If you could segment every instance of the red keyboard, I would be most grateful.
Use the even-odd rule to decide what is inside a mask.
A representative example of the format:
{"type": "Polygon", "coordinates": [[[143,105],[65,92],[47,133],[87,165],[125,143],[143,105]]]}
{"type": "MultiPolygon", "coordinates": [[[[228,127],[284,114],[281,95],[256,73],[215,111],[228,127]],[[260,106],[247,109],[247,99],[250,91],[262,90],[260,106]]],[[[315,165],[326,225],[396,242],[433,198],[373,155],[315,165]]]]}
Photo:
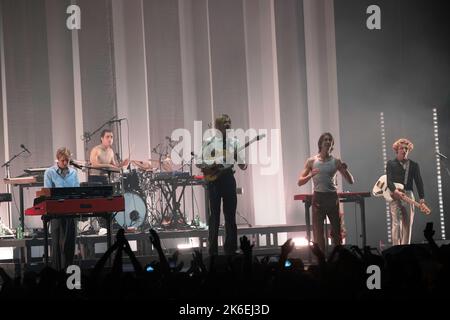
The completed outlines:
{"type": "Polygon", "coordinates": [[[56,214],[67,215],[92,213],[111,212],[115,212],[124,211],[125,207],[124,196],[113,196],[115,197],[103,198],[70,199],[49,200],[45,200],[39,204],[25,210],[25,215],[37,215],[56,214]]]}
{"type": "MultiPolygon", "coordinates": [[[[369,197],[371,196],[370,192],[345,192],[341,193],[338,193],[338,197],[345,200],[350,200],[355,199],[361,197],[369,197]]],[[[298,194],[294,196],[294,200],[298,200],[305,201],[307,200],[312,201],[313,194],[298,194]]]]}

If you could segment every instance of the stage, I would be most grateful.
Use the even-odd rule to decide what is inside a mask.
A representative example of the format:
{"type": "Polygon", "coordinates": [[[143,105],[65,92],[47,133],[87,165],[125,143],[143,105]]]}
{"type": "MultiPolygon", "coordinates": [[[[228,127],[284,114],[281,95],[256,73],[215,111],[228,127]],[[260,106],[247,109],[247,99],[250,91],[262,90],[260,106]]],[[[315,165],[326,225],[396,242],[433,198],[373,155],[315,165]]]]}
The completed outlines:
{"type": "MultiPolygon", "coordinates": [[[[301,237],[306,231],[306,225],[272,225],[268,226],[238,226],[238,236],[247,236],[254,245],[253,256],[274,256],[280,254],[280,246],[289,238],[301,237]]],[[[9,273],[22,272],[26,270],[41,270],[45,265],[43,255],[44,238],[27,238],[25,239],[0,239],[0,248],[12,248],[12,257],[0,260],[0,265],[9,273]]],[[[207,228],[191,228],[184,230],[157,230],[166,256],[172,255],[178,249],[180,253],[180,261],[185,257],[185,266],[189,264],[194,250],[200,250],[204,258],[208,257],[207,245],[208,233],[207,228]]],[[[74,263],[85,268],[93,267],[106,250],[106,235],[78,235],[76,241],[76,254],[74,263]]],[[[154,249],[149,238],[149,231],[145,232],[129,232],[125,235],[138,260],[144,265],[158,259],[157,253],[154,249]]],[[[293,256],[301,257],[308,262],[309,258],[306,247],[297,246],[293,256]]],[[[221,226],[219,230],[219,237],[224,237],[225,231],[221,226]]],[[[222,241],[219,241],[219,254],[223,254],[222,241]]],[[[49,247],[51,247],[51,238],[49,238],[49,247]]],[[[113,242],[116,240],[113,234],[113,242]]]]}

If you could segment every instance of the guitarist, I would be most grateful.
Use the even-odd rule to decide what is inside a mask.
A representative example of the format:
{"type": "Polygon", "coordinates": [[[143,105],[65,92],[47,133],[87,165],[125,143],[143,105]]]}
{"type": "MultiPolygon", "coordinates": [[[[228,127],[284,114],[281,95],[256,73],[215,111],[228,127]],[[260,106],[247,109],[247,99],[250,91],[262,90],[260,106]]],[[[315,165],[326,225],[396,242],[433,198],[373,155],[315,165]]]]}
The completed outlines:
{"type": "Polygon", "coordinates": [[[225,236],[224,249],[226,255],[233,255],[237,249],[237,227],[235,219],[237,205],[236,182],[234,175],[233,164],[237,162],[240,169],[247,170],[247,165],[239,157],[237,150],[239,146],[238,139],[234,137],[227,136],[227,130],[231,129],[231,120],[228,115],[223,114],[215,120],[216,135],[206,140],[203,145],[202,152],[203,160],[208,157],[208,159],[217,158],[217,163],[206,166],[201,164],[202,171],[206,175],[216,174],[216,178],[208,184],[210,206],[209,227],[209,255],[218,255],[218,235],[220,219],[221,202],[223,199],[223,209],[225,221],[225,236]],[[226,157],[219,157],[222,155],[226,157]]]}
{"type": "Polygon", "coordinates": [[[413,189],[413,182],[415,183],[420,200],[419,201],[420,205],[425,205],[423,184],[418,163],[415,162],[408,158],[409,152],[413,150],[414,144],[407,139],[401,138],[394,142],[392,147],[396,154],[396,158],[387,162],[386,171],[388,187],[392,193],[393,200],[390,204],[391,217],[392,223],[392,239],[393,245],[399,245],[410,244],[414,213],[414,206],[401,200],[406,195],[414,200],[413,189]],[[396,189],[394,183],[400,183],[404,185],[404,193],[396,189]]]}

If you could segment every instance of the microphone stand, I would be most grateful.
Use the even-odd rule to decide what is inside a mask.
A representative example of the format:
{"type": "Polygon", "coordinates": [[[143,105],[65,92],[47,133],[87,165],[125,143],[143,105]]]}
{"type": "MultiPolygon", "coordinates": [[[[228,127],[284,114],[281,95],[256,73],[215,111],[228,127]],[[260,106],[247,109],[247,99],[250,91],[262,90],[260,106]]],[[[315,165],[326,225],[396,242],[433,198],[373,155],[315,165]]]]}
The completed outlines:
{"type": "MultiPolygon", "coordinates": [[[[195,216],[194,197],[194,190],[192,182],[191,184],[191,196],[192,214],[192,221],[195,223],[193,224],[197,229],[199,226],[198,224],[197,226],[197,221],[195,220],[195,216]]],[[[193,168],[194,156],[192,153],[189,165],[190,171],[190,175],[192,180],[193,174],[193,168]]]]}
{"type": "MultiPolygon", "coordinates": [[[[152,153],[158,154],[159,156],[159,173],[163,172],[162,171],[162,147],[160,142],[159,144],[152,149],[152,153]]],[[[164,205],[162,193],[160,193],[159,202],[161,217],[160,227],[161,226],[164,219],[164,205]]],[[[162,188],[161,181],[158,181],[158,185],[161,190],[162,188]]]]}
{"type": "MultiPolygon", "coordinates": [[[[5,167],[5,178],[7,179],[11,178],[11,174],[10,170],[11,162],[25,152],[27,151],[23,150],[22,151],[16,154],[10,159],[1,166],[2,168],[5,167]]],[[[12,211],[11,202],[8,202],[7,206],[8,226],[10,228],[12,228],[12,211]]],[[[19,223],[22,227],[22,231],[24,231],[24,222],[20,213],[19,218],[19,223]]],[[[6,192],[8,193],[12,193],[12,191],[11,184],[7,183],[9,184],[6,184],[6,192]]]]}
{"type": "Polygon", "coordinates": [[[439,157],[443,159],[439,162],[442,162],[446,171],[447,174],[450,178],[450,171],[447,165],[447,163],[448,159],[445,158],[441,156],[439,157]]]}

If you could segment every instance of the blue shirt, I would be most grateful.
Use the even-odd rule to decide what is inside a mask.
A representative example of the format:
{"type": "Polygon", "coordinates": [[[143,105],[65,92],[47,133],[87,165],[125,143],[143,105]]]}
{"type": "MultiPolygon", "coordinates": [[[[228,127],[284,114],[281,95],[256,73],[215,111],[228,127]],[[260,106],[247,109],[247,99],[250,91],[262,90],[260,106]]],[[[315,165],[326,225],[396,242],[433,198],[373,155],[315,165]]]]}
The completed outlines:
{"type": "Polygon", "coordinates": [[[75,187],[79,187],[80,185],[77,173],[75,169],[69,167],[67,172],[63,177],[62,170],[56,165],[46,169],[44,176],[44,188],[52,188],[75,187]]]}

